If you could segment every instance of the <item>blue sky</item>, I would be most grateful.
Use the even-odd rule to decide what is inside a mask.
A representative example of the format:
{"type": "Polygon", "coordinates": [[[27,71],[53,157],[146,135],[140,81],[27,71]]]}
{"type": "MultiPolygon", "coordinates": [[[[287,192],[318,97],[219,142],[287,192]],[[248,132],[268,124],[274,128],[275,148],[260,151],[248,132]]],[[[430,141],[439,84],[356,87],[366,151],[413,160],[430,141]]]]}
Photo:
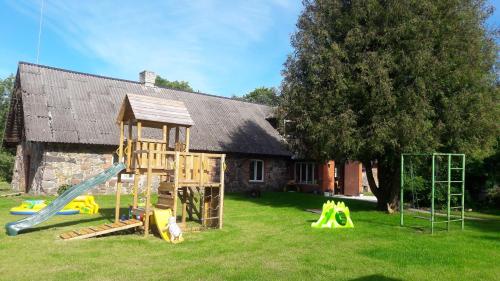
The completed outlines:
{"type": "MultiPolygon", "coordinates": [[[[132,80],[137,80],[139,71],[151,70],[170,80],[188,80],[195,90],[225,96],[242,95],[260,86],[279,86],[284,61],[291,51],[290,36],[294,31],[297,18],[302,8],[301,1],[276,0],[226,1],[195,0],[191,1],[113,1],[109,0],[65,1],[45,0],[39,63],[72,70],[132,80]]],[[[41,0],[0,1],[0,78],[16,71],[18,61],[36,62],[36,54],[41,0]]],[[[500,27],[500,0],[491,0],[496,10],[489,23],[500,27]]]]}

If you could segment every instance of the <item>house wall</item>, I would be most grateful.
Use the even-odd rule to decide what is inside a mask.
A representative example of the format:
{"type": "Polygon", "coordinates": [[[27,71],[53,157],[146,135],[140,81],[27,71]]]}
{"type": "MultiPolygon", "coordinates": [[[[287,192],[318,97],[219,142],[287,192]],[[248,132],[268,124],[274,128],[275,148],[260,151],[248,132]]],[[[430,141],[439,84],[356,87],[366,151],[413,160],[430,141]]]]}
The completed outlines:
{"type": "Polygon", "coordinates": [[[362,166],[360,162],[356,161],[349,161],[345,164],[344,173],[344,195],[353,196],[359,196],[362,191],[362,166]]]}
{"type": "MultiPolygon", "coordinates": [[[[113,148],[108,146],[88,145],[52,144],[25,142],[17,146],[16,157],[12,185],[14,190],[24,191],[33,194],[55,194],[60,186],[64,184],[76,184],[101,172],[111,166],[113,162],[113,148]]],[[[93,189],[91,193],[98,194],[114,193],[116,184],[116,177],[110,181],[100,185],[93,189]]],[[[124,189],[127,189],[129,183],[124,183],[124,189]]]]}
{"type": "Polygon", "coordinates": [[[287,158],[258,156],[239,155],[227,154],[226,159],[225,186],[225,191],[238,192],[254,189],[258,189],[264,191],[274,191],[283,190],[288,180],[290,180],[289,171],[289,166],[290,162],[287,158]],[[264,163],[264,182],[250,182],[250,163],[252,159],[262,160],[264,163]]]}
{"type": "MultiPolygon", "coordinates": [[[[113,162],[114,147],[94,145],[54,144],[23,142],[17,146],[17,150],[13,175],[12,186],[13,190],[25,192],[32,194],[56,194],[59,187],[64,184],[76,184],[101,172],[111,166],[113,162]]],[[[264,190],[282,190],[288,179],[288,162],[286,158],[260,157],[246,156],[227,154],[226,159],[225,190],[231,192],[237,192],[257,188],[264,190]],[[257,183],[249,182],[250,159],[264,160],[264,181],[257,183]]],[[[117,178],[115,177],[109,181],[96,187],[88,192],[94,194],[115,194],[117,178]]],[[[123,193],[130,193],[133,183],[133,175],[122,175],[123,193]]],[[[139,192],[145,188],[146,176],[142,175],[139,181],[139,192]]],[[[153,177],[153,192],[156,192],[159,182],[159,177],[153,177]]]]}
{"type": "Polygon", "coordinates": [[[321,181],[321,188],[323,192],[328,191],[333,191],[334,189],[335,173],[335,161],[331,160],[330,160],[323,164],[320,164],[321,170],[321,177],[320,175],[321,181]]]}

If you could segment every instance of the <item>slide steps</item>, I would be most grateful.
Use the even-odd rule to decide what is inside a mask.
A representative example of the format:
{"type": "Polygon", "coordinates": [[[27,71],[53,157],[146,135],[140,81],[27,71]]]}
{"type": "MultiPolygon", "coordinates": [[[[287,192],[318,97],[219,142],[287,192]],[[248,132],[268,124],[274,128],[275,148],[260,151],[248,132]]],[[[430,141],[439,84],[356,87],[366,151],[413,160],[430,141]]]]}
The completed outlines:
{"type": "Polygon", "coordinates": [[[60,238],[64,240],[69,240],[84,239],[97,236],[128,229],[137,227],[143,225],[143,222],[135,219],[131,219],[129,220],[121,221],[117,223],[113,223],[97,226],[93,226],[74,231],[70,231],[62,234],[61,233],[60,238]]]}

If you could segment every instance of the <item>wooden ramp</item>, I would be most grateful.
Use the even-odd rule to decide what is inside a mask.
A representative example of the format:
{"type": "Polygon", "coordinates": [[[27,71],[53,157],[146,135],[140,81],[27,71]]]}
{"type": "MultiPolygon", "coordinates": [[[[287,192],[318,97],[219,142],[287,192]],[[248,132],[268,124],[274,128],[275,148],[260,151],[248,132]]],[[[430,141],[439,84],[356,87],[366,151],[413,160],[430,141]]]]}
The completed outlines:
{"type": "Polygon", "coordinates": [[[143,222],[135,219],[131,219],[115,223],[106,224],[98,226],[93,226],[81,229],[60,234],[60,238],[64,240],[69,240],[84,239],[97,236],[128,229],[137,227],[143,225],[143,222]]]}

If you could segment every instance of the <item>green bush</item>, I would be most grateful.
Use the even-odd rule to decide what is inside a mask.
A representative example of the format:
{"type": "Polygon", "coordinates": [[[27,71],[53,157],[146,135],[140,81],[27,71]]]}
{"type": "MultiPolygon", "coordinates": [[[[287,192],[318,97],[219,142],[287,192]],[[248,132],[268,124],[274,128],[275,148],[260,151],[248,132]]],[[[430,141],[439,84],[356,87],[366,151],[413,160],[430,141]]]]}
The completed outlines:
{"type": "Polygon", "coordinates": [[[57,191],[58,195],[60,195],[65,192],[65,191],[71,187],[71,185],[69,184],[64,184],[60,185],[57,191]]]}
{"type": "Polygon", "coordinates": [[[494,208],[500,209],[500,186],[498,186],[488,190],[487,197],[486,196],[487,203],[491,206],[496,207],[494,208]]]}
{"type": "Polygon", "coordinates": [[[430,193],[431,189],[429,184],[427,180],[420,176],[417,176],[413,178],[409,177],[405,178],[405,183],[404,192],[405,202],[411,202],[411,205],[417,207],[417,199],[418,201],[418,207],[430,207],[430,193]]]}
{"type": "MultiPolygon", "coordinates": [[[[431,207],[431,200],[432,192],[431,181],[424,178],[420,176],[416,176],[413,178],[405,178],[405,189],[404,193],[405,201],[409,203],[415,207],[426,208],[431,207]]],[[[445,209],[447,205],[447,200],[448,192],[446,184],[441,184],[435,183],[435,191],[434,195],[435,199],[435,209],[445,209]]],[[[457,206],[462,203],[460,203],[460,196],[451,196],[451,206],[457,206]]],[[[461,193],[461,187],[456,185],[457,184],[452,184],[450,191],[451,194],[461,193]]]]}
{"type": "Polygon", "coordinates": [[[12,179],[13,168],[14,164],[14,157],[11,152],[7,151],[3,149],[0,149],[0,181],[5,181],[10,183],[12,179]]]}

